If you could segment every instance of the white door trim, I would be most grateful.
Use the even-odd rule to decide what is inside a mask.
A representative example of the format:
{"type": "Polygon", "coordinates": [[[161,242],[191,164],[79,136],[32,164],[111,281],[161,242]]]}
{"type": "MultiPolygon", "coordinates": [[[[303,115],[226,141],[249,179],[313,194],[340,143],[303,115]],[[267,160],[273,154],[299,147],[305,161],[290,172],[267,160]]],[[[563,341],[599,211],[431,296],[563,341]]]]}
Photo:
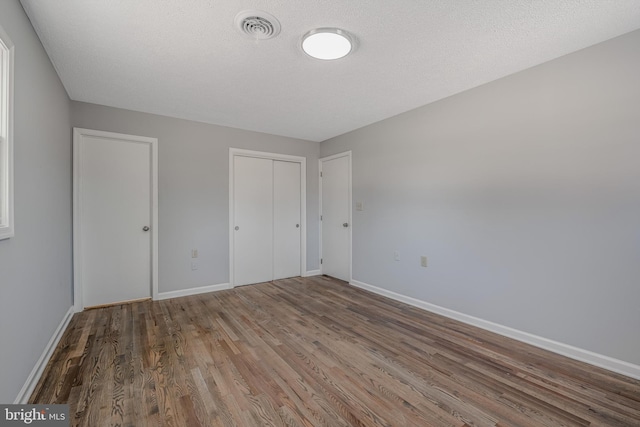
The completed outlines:
{"type": "MultiPolygon", "coordinates": [[[[349,222],[349,282],[353,281],[352,256],[352,245],[353,247],[352,235],[353,225],[352,216],[352,150],[324,157],[319,159],[319,173],[322,174],[323,167],[323,162],[332,160],[343,157],[348,157],[348,182],[349,206],[348,210],[349,222]]],[[[323,228],[323,222],[320,220],[319,233],[319,248],[320,258],[323,259],[323,248],[322,244],[323,228]]],[[[322,180],[320,176],[319,183],[319,218],[322,214],[322,180]]],[[[320,262],[320,274],[323,274],[323,266],[320,262]]]]}
{"type": "Polygon", "coordinates": [[[145,137],[73,127],[73,235],[74,293],[74,310],[78,312],[84,310],[83,301],[82,249],[81,228],[81,174],[80,161],[81,137],[88,136],[110,138],[149,144],[151,155],[151,207],[151,296],[155,300],[158,294],[158,142],[157,138],[145,137]]]}
{"type": "Polygon", "coordinates": [[[233,232],[234,204],[234,157],[237,156],[251,157],[300,163],[301,169],[300,173],[301,203],[300,219],[301,231],[300,274],[304,275],[306,271],[306,249],[307,243],[306,204],[306,157],[241,149],[229,147],[229,224],[228,228],[229,234],[229,282],[231,287],[235,287],[234,274],[234,245],[233,232]]]}

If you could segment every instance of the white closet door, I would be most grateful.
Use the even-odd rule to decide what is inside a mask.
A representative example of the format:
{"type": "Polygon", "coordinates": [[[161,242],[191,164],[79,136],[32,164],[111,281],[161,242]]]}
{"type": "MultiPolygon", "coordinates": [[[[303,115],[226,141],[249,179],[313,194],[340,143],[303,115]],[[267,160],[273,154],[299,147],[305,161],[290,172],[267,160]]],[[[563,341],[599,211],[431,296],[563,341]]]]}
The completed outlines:
{"type": "Polygon", "coordinates": [[[321,266],[322,273],[342,280],[349,281],[351,277],[351,255],[350,208],[351,204],[350,187],[350,160],[347,155],[326,160],[321,160],[322,176],[322,254],[323,262],[321,266]]]}
{"type": "Polygon", "coordinates": [[[277,279],[300,276],[301,262],[301,197],[300,178],[301,168],[300,163],[281,161],[273,161],[273,177],[274,189],[273,193],[274,211],[274,243],[273,261],[274,269],[274,279],[277,279]]]}
{"type": "Polygon", "coordinates": [[[233,227],[234,239],[234,285],[240,285],[264,282],[272,280],[273,276],[273,161],[268,159],[234,156],[234,223],[233,227]]]}

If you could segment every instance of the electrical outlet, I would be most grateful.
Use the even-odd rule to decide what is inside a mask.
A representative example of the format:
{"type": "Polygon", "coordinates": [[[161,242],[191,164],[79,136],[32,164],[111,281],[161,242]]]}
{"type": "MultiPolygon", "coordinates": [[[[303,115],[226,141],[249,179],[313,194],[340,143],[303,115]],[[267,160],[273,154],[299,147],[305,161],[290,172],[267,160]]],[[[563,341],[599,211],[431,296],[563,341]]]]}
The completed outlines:
{"type": "Polygon", "coordinates": [[[421,267],[427,267],[427,258],[426,256],[422,256],[421,255],[420,260],[421,267]]]}
{"type": "Polygon", "coordinates": [[[395,250],[397,251],[394,251],[394,260],[396,261],[400,261],[400,256],[399,251],[395,250]]]}
{"type": "Polygon", "coordinates": [[[198,265],[196,261],[191,261],[191,270],[196,270],[198,269],[198,265]]]}
{"type": "Polygon", "coordinates": [[[191,252],[191,257],[194,258],[198,258],[198,250],[196,249],[192,249],[191,252]]]}

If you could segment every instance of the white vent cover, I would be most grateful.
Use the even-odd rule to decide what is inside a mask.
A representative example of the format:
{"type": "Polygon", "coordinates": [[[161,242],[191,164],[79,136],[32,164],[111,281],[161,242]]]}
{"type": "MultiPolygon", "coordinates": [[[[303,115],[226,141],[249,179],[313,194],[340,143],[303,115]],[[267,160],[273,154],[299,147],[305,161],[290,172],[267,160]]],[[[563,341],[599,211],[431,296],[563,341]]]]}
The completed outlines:
{"type": "Polygon", "coordinates": [[[252,38],[257,39],[264,40],[272,38],[278,35],[281,29],[279,21],[273,16],[265,12],[256,10],[249,10],[238,13],[235,18],[235,23],[239,30],[252,38]]]}

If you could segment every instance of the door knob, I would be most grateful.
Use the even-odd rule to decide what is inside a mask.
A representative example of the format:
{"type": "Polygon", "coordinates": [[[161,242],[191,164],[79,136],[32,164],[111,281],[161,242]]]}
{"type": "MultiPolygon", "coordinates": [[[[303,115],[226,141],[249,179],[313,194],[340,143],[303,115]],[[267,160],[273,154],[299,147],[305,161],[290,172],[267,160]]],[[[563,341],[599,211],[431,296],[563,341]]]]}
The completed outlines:
{"type": "Polygon", "coordinates": [[[348,223],[344,222],[346,223],[343,223],[343,227],[347,228],[348,227],[348,223]]]}
{"type": "Polygon", "coordinates": [[[296,224],[296,228],[299,228],[300,225],[298,224],[296,224]]]}
{"type": "Polygon", "coordinates": [[[235,226],[235,228],[234,228],[236,231],[239,230],[239,226],[235,226]]]}
{"type": "Polygon", "coordinates": [[[149,226],[145,226],[141,229],[144,231],[145,231],[145,232],[150,230],[149,226]]]}

